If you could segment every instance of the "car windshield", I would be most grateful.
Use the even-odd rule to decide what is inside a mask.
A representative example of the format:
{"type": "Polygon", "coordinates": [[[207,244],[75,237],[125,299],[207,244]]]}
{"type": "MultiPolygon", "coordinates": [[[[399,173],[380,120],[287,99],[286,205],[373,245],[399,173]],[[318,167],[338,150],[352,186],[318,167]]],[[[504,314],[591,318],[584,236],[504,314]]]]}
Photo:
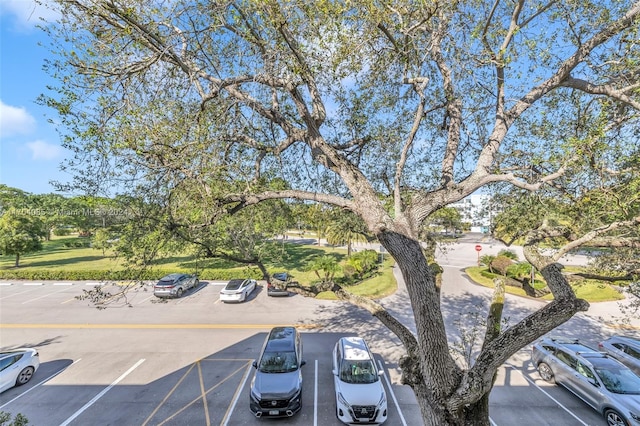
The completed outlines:
{"type": "Polygon", "coordinates": [[[595,370],[603,383],[606,389],[613,393],[622,394],[631,394],[640,395],[640,378],[630,370],[625,368],[607,367],[595,367],[595,370]]]}
{"type": "Polygon", "coordinates": [[[379,378],[374,363],[370,360],[361,360],[357,361],[353,360],[343,360],[340,369],[340,380],[346,383],[357,384],[362,384],[375,383],[379,378]]]}
{"type": "Polygon", "coordinates": [[[232,280],[225,286],[225,290],[238,290],[243,282],[243,280],[232,280]]]}
{"type": "Polygon", "coordinates": [[[260,361],[259,370],[265,373],[283,373],[295,371],[298,367],[297,359],[295,351],[279,352],[265,352],[260,361]]]}

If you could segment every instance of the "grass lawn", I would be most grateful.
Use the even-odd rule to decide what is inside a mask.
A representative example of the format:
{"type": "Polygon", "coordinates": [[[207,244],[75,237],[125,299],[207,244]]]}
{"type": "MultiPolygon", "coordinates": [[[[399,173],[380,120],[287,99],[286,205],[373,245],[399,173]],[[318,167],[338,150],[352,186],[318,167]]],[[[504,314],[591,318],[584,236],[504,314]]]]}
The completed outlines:
{"type": "MultiPolygon", "coordinates": [[[[73,274],[80,274],[84,271],[106,277],[110,271],[127,271],[127,265],[107,251],[105,256],[101,250],[90,248],[72,248],[64,246],[87,239],[72,236],[54,237],[50,242],[44,242],[42,251],[21,256],[19,269],[14,267],[15,256],[0,256],[0,277],[11,277],[14,271],[29,274],[58,272],[55,279],[66,280],[79,279],[73,274]]],[[[313,271],[304,271],[305,264],[316,256],[327,255],[334,256],[339,263],[347,257],[346,249],[314,245],[293,240],[287,241],[278,240],[273,242],[264,261],[269,272],[288,271],[294,279],[303,285],[312,283],[318,279],[313,271]]],[[[258,267],[242,265],[219,259],[205,259],[195,260],[192,256],[175,254],[155,261],[152,267],[158,277],[169,272],[197,272],[202,280],[225,280],[235,277],[250,276],[261,278],[258,267]]],[[[379,298],[392,294],[396,291],[397,285],[392,272],[392,261],[388,259],[384,262],[379,274],[356,285],[350,286],[349,290],[364,297],[379,298]]],[[[334,294],[329,292],[318,296],[323,299],[336,299],[334,294]]],[[[337,272],[336,278],[342,278],[342,272],[337,272]]],[[[310,241],[316,236],[309,235],[310,241]]],[[[126,279],[119,275],[118,280],[126,279]]]]}
{"type": "MultiPolygon", "coordinates": [[[[585,280],[571,285],[577,297],[592,302],[597,302],[621,300],[625,297],[619,292],[608,284],[593,280],[585,280]]],[[[487,268],[474,266],[466,269],[465,271],[469,278],[477,284],[490,288],[494,288],[493,281],[489,278],[481,276],[481,272],[487,268]]],[[[510,286],[505,286],[505,291],[508,293],[521,296],[526,296],[525,291],[519,288],[510,286]]],[[[540,298],[544,300],[552,300],[553,296],[550,294],[540,298]]]]}

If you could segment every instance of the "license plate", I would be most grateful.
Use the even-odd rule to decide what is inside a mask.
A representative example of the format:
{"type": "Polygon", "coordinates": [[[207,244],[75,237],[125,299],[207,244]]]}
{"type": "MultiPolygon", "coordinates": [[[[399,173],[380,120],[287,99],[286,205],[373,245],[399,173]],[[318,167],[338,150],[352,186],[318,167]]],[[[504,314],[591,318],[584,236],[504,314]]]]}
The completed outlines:
{"type": "Polygon", "coordinates": [[[279,415],[279,410],[270,410],[269,413],[269,415],[279,415]]]}

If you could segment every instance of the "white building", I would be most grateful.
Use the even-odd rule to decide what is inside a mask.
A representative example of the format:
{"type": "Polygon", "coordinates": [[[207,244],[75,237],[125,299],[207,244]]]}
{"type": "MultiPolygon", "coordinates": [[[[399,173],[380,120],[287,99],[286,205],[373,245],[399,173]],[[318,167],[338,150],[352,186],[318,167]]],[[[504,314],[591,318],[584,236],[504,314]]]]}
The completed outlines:
{"type": "Polygon", "coordinates": [[[473,194],[449,206],[455,208],[459,211],[463,222],[471,223],[471,232],[489,232],[494,213],[490,205],[491,196],[486,194],[473,194]]]}

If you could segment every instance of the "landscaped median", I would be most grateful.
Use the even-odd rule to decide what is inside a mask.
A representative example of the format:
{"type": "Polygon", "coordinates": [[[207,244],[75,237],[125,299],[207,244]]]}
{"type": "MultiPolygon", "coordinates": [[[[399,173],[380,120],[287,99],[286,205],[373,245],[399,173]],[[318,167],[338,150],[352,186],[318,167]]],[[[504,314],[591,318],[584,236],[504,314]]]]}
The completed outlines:
{"type": "MultiPolygon", "coordinates": [[[[607,283],[589,279],[572,281],[571,285],[577,297],[585,300],[589,302],[599,302],[620,300],[624,299],[624,295],[619,291],[607,283]]],[[[488,276],[486,272],[487,268],[483,266],[480,267],[474,266],[465,269],[466,274],[474,283],[490,288],[494,288],[493,278],[488,276]]],[[[505,285],[506,292],[512,294],[527,297],[525,290],[514,286],[505,285]]],[[[553,296],[549,293],[539,298],[542,300],[552,300],[553,296]]],[[[494,278],[501,278],[497,276],[494,278]]]]}

